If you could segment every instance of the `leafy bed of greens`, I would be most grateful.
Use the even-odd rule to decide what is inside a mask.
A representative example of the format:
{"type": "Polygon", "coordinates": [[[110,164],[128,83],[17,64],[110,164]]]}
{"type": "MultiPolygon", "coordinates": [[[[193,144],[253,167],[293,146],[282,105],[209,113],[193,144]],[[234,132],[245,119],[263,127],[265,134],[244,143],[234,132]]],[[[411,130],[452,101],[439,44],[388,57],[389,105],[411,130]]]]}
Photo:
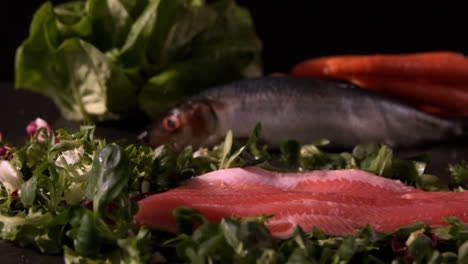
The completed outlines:
{"type": "MultiPolygon", "coordinates": [[[[449,227],[433,229],[422,223],[416,223],[391,233],[374,232],[370,226],[358,227],[358,235],[347,237],[326,236],[317,229],[308,234],[297,227],[291,239],[282,241],[272,239],[263,224],[269,216],[259,216],[246,219],[225,218],[221,223],[210,223],[198,212],[189,208],[178,208],[173,212],[181,234],[175,235],[136,226],[132,219],[137,210],[137,200],[147,195],[175,187],[185,179],[218,169],[243,166],[260,166],[267,169],[289,171],[321,169],[358,168],[386,177],[399,179],[424,190],[449,190],[449,186],[435,176],[424,174],[424,168],[430,156],[425,155],[403,160],[393,158],[391,148],[369,144],[356,146],[351,153],[333,153],[322,150],[328,141],[322,140],[310,145],[303,145],[296,141],[284,141],[280,153],[273,153],[258,142],[260,126],[256,127],[245,145],[238,143],[229,132],[224,142],[209,149],[193,150],[190,146],[177,155],[169,146],[161,146],[155,149],[142,145],[127,145],[122,142],[110,143],[94,137],[95,126],[84,125],[75,134],[62,129],[49,134],[41,127],[22,148],[10,148],[1,156],[0,168],[10,166],[9,174],[0,170],[0,238],[16,241],[20,246],[34,246],[45,254],[63,254],[67,263],[259,263],[390,263],[468,263],[468,225],[455,218],[448,218],[449,227]],[[194,223],[202,224],[193,232],[194,223]]],[[[467,163],[450,166],[456,191],[464,190],[460,182],[467,178],[467,163]]]]}
{"type": "Polygon", "coordinates": [[[240,7],[232,0],[186,0],[77,0],[54,6],[48,1],[37,10],[31,23],[29,36],[17,50],[15,66],[15,86],[43,94],[53,99],[65,118],[77,120],[103,120],[124,118],[139,109],[152,118],[184,98],[211,86],[246,77],[261,76],[260,54],[261,43],[255,32],[252,20],[247,10],[240,7]]]}

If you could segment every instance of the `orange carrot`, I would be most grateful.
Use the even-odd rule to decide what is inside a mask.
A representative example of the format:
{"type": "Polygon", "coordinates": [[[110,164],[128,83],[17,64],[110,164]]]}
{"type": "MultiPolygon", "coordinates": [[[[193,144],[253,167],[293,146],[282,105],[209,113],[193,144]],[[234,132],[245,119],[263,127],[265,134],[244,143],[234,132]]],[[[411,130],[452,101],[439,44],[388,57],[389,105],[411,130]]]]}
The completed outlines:
{"type": "Polygon", "coordinates": [[[449,110],[445,108],[438,107],[430,105],[415,105],[417,108],[425,112],[440,116],[452,117],[459,116],[466,116],[468,113],[468,112],[464,111],[457,111],[449,110]]]}
{"type": "Polygon", "coordinates": [[[459,53],[446,51],[428,52],[391,55],[349,55],[324,57],[307,60],[295,66],[291,72],[292,76],[298,77],[329,78],[353,82],[359,86],[386,94],[408,102],[425,111],[441,115],[468,115],[468,58],[459,53]]]}
{"type": "Polygon", "coordinates": [[[374,78],[354,77],[349,80],[359,86],[374,90],[390,96],[396,97],[416,105],[423,105],[445,109],[449,112],[458,113],[468,113],[468,85],[459,84],[461,85],[430,82],[418,80],[397,79],[385,78],[374,78]]]}
{"type": "Polygon", "coordinates": [[[351,76],[388,78],[409,79],[423,79],[433,81],[451,83],[468,83],[468,59],[459,53],[444,51],[432,52],[393,55],[361,55],[363,56],[352,55],[329,57],[308,60],[295,66],[292,71],[292,76],[299,77],[332,78],[336,79],[347,80],[351,76]]]}
{"type": "Polygon", "coordinates": [[[346,80],[346,76],[339,76],[332,74],[329,70],[329,66],[333,67],[333,65],[338,64],[347,60],[352,60],[361,58],[363,56],[355,55],[343,55],[341,56],[322,57],[318,58],[310,59],[296,65],[291,71],[291,75],[295,77],[302,77],[325,78],[332,78],[346,80]]]}

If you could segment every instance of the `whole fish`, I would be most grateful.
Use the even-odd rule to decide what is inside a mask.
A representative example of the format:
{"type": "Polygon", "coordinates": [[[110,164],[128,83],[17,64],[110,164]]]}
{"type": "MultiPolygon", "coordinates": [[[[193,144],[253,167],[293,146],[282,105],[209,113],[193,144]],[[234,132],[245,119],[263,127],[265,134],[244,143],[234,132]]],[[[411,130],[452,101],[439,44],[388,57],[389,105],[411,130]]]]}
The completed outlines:
{"type": "Polygon", "coordinates": [[[182,104],[172,109],[159,120],[152,124],[147,131],[147,140],[150,145],[171,144],[179,150],[188,145],[196,147],[208,146],[221,141],[230,129],[237,138],[248,138],[256,124],[260,122],[262,126],[262,140],[270,146],[277,147],[279,143],[287,139],[294,139],[304,143],[309,143],[322,138],[330,139],[331,147],[346,149],[361,143],[373,142],[379,144],[385,144],[395,147],[413,146],[426,142],[440,141],[457,138],[465,134],[465,123],[461,120],[443,118],[426,113],[398,101],[344,82],[314,79],[298,79],[287,77],[265,77],[261,78],[243,80],[220,86],[214,87],[188,99],[182,104]]]}

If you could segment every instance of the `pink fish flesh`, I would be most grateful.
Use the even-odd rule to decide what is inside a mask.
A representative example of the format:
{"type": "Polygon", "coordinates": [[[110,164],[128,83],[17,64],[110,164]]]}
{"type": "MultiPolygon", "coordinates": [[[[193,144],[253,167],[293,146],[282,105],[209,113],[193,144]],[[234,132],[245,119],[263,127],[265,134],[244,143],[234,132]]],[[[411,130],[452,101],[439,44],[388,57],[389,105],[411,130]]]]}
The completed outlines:
{"type": "Polygon", "coordinates": [[[237,168],[215,171],[189,180],[182,186],[164,193],[153,195],[144,199],[139,202],[139,210],[135,217],[135,223],[157,229],[173,232],[178,232],[172,212],[175,208],[183,206],[193,208],[203,213],[208,220],[218,223],[224,217],[242,218],[259,215],[275,215],[265,224],[274,238],[285,239],[290,237],[295,226],[300,225],[307,233],[315,226],[326,234],[344,236],[355,234],[355,228],[370,224],[375,231],[392,231],[415,222],[422,221],[433,227],[445,226],[444,217],[459,217],[461,221],[468,222],[468,192],[425,192],[403,184],[399,181],[383,178],[364,171],[351,169],[345,170],[330,170],[290,173],[273,172],[254,167],[248,168],[237,168]]]}

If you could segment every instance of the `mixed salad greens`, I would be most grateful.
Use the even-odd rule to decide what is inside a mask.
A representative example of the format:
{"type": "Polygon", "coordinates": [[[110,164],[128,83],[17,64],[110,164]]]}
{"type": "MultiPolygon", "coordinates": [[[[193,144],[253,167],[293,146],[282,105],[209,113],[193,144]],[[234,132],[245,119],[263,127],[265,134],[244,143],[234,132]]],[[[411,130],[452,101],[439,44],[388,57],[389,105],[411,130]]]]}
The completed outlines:
{"type": "Polygon", "coordinates": [[[270,216],[259,216],[246,219],[224,218],[221,223],[210,223],[198,212],[189,208],[177,208],[174,213],[181,234],[171,234],[134,225],[133,216],[137,211],[137,201],[145,197],[177,186],[186,179],[211,171],[230,167],[257,166],[272,170],[295,171],[323,169],[359,168],[381,176],[398,179],[424,190],[464,190],[463,181],[468,178],[466,162],[450,166],[453,182],[445,183],[433,175],[423,174],[430,155],[426,154],[403,160],[394,158],[390,147],[370,144],[357,145],[352,152],[336,153],[322,150],[328,142],[324,140],[305,145],[293,140],[284,141],[279,152],[273,152],[259,142],[260,124],[255,129],[244,146],[234,139],[232,133],[228,133],[224,142],[207,149],[203,148],[197,150],[187,147],[180,153],[175,153],[170,146],[163,145],[153,149],[145,145],[126,144],[122,141],[110,143],[94,136],[95,126],[82,125],[80,130],[72,133],[63,129],[52,131],[45,122],[36,119],[35,131],[30,131],[30,138],[23,147],[11,147],[6,140],[0,141],[0,238],[14,241],[21,246],[33,246],[45,254],[58,255],[63,254],[66,263],[260,263],[390,263],[466,263],[468,259],[468,224],[460,222],[457,218],[447,218],[448,228],[431,228],[422,223],[415,223],[390,233],[375,232],[370,225],[359,228],[357,236],[341,237],[328,236],[315,229],[309,234],[297,227],[292,238],[284,241],[272,239],[264,224],[270,216]],[[202,224],[193,232],[194,223],[202,224]]]}
{"type": "Polygon", "coordinates": [[[184,98],[210,86],[246,77],[261,76],[261,64],[260,59],[261,43],[255,32],[249,12],[240,7],[232,0],[218,0],[212,1],[192,0],[77,0],[54,6],[49,2],[44,3],[36,12],[31,24],[29,36],[17,50],[15,68],[15,86],[43,94],[53,99],[64,117],[75,120],[101,120],[125,118],[139,110],[153,118],[184,98]]]}

